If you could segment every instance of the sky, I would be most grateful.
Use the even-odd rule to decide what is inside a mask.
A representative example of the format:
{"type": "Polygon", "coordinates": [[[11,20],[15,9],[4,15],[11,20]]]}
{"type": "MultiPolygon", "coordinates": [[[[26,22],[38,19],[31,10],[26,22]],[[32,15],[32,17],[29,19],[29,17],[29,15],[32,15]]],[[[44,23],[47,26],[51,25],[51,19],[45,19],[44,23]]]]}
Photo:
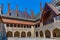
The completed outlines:
{"type": "Polygon", "coordinates": [[[24,11],[24,8],[27,8],[27,11],[30,15],[30,10],[32,9],[33,10],[35,15],[39,13],[40,11],[40,2],[42,2],[42,6],[44,9],[44,5],[47,1],[47,3],[51,3],[51,0],[0,0],[0,4],[4,4],[3,12],[4,14],[7,13],[8,7],[8,3],[10,3],[10,9],[13,10],[11,9],[16,9],[16,5],[18,5],[18,10],[23,11],[24,11]]]}

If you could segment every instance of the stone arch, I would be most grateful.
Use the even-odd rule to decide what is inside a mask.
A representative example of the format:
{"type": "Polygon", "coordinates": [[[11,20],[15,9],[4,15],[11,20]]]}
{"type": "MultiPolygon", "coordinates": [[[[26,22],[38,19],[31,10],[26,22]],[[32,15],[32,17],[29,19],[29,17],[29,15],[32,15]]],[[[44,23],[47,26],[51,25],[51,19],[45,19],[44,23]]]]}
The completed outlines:
{"type": "Polygon", "coordinates": [[[24,32],[21,32],[21,37],[26,37],[26,32],[22,31],[24,32]]]}
{"type": "Polygon", "coordinates": [[[44,32],[40,31],[40,37],[43,37],[43,33],[44,32]]]}
{"type": "Polygon", "coordinates": [[[60,37],[60,30],[57,28],[56,27],[53,31],[53,37],[60,37]]]}
{"type": "Polygon", "coordinates": [[[27,35],[27,37],[31,37],[31,32],[28,32],[27,35]]]}
{"type": "Polygon", "coordinates": [[[8,31],[6,34],[7,37],[13,37],[13,35],[11,31],[8,31]]]}
{"type": "Polygon", "coordinates": [[[45,36],[46,38],[50,38],[51,36],[51,34],[49,30],[46,30],[45,32],[45,36]]]}
{"type": "Polygon", "coordinates": [[[36,37],[38,37],[38,32],[36,30],[36,37]]]}
{"type": "Polygon", "coordinates": [[[17,31],[14,33],[14,37],[20,37],[20,33],[17,31]]]}

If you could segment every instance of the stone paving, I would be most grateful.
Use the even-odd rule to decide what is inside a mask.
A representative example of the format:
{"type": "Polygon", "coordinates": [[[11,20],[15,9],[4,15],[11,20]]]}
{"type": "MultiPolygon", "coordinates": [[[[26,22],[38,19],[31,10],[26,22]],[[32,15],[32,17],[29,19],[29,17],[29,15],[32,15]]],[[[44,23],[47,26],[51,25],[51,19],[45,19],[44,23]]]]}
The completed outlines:
{"type": "Polygon", "coordinates": [[[8,40],[60,40],[60,38],[8,38],[8,40]]]}

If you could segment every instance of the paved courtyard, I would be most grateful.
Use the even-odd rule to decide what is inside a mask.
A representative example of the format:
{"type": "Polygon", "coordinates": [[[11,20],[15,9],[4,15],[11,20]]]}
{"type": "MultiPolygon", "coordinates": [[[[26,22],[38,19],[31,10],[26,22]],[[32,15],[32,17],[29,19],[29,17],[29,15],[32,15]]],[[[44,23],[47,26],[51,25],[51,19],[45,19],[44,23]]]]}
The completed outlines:
{"type": "Polygon", "coordinates": [[[60,40],[60,38],[8,38],[8,40],[60,40]]]}

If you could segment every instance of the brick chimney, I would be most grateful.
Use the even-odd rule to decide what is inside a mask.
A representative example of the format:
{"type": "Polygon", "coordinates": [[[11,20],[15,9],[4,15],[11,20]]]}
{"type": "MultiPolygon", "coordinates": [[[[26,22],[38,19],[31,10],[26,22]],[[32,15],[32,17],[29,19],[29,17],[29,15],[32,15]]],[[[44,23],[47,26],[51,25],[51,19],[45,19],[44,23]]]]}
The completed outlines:
{"type": "Polygon", "coordinates": [[[2,11],[4,6],[4,5],[2,3],[1,8],[2,11]]]}
{"type": "Polygon", "coordinates": [[[10,10],[10,3],[8,3],[8,15],[11,15],[10,10]]]}
{"type": "Polygon", "coordinates": [[[1,12],[3,15],[3,9],[4,5],[2,3],[1,8],[1,12]]]}
{"type": "Polygon", "coordinates": [[[31,10],[31,18],[34,18],[34,12],[35,11],[31,10]]]}
{"type": "Polygon", "coordinates": [[[24,11],[26,12],[24,12],[25,18],[28,18],[27,8],[26,7],[24,11]]]}
{"type": "Polygon", "coordinates": [[[42,14],[43,9],[42,8],[42,3],[40,1],[40,13],[42,14]]]}
{"type": "Polygon", "coordinates": [[[18,18],[18,6],[16,4],[16,15],[18,18]]]}

